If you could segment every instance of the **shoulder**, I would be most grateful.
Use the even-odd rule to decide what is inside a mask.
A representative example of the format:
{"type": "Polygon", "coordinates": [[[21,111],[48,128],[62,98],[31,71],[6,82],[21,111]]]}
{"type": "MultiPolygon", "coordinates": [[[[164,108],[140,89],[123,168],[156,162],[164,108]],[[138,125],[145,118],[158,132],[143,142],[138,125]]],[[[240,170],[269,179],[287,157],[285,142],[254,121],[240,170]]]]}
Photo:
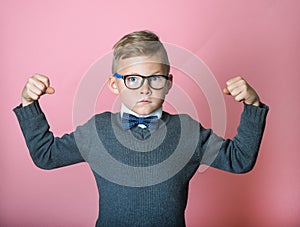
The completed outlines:
{"type": "Polygon", "coordinates": [[[200,124],[200,122],[195,120],[196,119],[194,119],[188,114],[171,114],[167,112],[163,112],[162,118],[166,119],[170,121],[184,121],[186,123],[191,122],[189,123],[196,124],[200,124]]]}
{"type": "Polygon", "coordinates": [[[109,119],[113,116],[117,114],[115,113],[111,113],[113,112],[105,111],[107,112],[98,113],[100,114],[95,114],[94,117],[96,119],[109,119]]]}
{"type": "Polygon", "coordinates": [[[185,127],[183,128],[197,129],[202,128],[202,126],[200,122],[194,119],[188,114],[171,114],[167,112],[163,112],[162,119],[169,127],[178,127],[178,126],[182,128],[185,127]]]}
{"type": "Polygon", "coordinates": [[[119,113],[113,113],[109,111],[104,112],[100,113],[94,115],[90,120],[92,120],[98,123],[103,122],[110,122],[114,119],[116,119],[119,115],[119,113]]]}
{"type": "Polygon", "coordinates": [[[116,119],[117,113],[105,112],[97,114],[96,114],[90,118],[87,122],[77,127],[76,126],[75,134],[77,137],[86,136],[86,135],[90,136],[91,134],[92,133],[102,131],[99,129],[104,129],[104,130],[108,129],[111,125],[112,121],[112,119],[116,119]]]}
{"type": "Polygon", "coordinates": [[[94,116],[94,120],[97,126],[102,127],[110,127],[112,125],[120,125],[121,118],[120,116],[120,112],[114,113],[107,111],[99,114],[97,114],[94,116]]]}
{"type": "Polygon", "coordinates": [[[111,119],[116,119],[118,115],[118,113],[114,113],[107,111],[108,112],[104,112],[97,114],[96,114],[91,117],[84,123],[78,126],[81,127],[88,126],[92,124],[100,124],[106,122],[110,122],[113,120],[111,119]]]}

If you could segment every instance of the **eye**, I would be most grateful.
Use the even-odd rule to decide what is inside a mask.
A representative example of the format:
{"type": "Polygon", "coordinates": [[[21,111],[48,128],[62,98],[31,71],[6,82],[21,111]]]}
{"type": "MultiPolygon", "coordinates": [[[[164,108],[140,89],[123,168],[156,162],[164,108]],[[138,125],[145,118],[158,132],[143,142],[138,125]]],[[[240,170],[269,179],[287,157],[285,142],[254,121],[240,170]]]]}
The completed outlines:
{"type": "Polygon", "coordinates": [[[159,76],[154,76],[156,75],[152,76],[151,80],[152,78],[152,81],[156,81],[159,80],[159,76]]]}
{"type": "Polygon", "coordinates": [[[136,76],[130,76],[126,78],[127,82],[132,83],[134,83],[138,81],[138,77],[136,76]]]}
{"type": "Polygon", "coordinates": [[[153,75],[152,77],[151,75],[151,79],[153,82],[157,82],[162,81],[163,77],[159,75],[153,75]]]}

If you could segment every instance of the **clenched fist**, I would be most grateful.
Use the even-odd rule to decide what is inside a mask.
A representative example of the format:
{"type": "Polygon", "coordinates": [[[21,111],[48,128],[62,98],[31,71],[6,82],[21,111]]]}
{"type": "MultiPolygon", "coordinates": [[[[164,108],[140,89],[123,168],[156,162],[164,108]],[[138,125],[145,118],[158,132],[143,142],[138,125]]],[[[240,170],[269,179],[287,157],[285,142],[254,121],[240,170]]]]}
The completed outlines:
{"type": "Polygon", "coordinates": [[[223,90],[225,94],[227,94],[232,96],[236,99],[235,100],[240,102],[242,101],[246,103],[251,105],[258,106],[260,105],[260,101],[259,97],[256,92],[242,77],[238,76],[231,79],[226,82],[227,87],[223,90]]]}
{"type": "Polygon", "coordinates": [[[22,101],[22,105],[23,107],[26,106],[39,99],[42,95],[47,94],[52,94],[55,92],[54,88],[50,87],[50,83],[49,78],[43,75],[39,74],[36,74],[31,77],[28,80],[22,92],[22,97],[21,95],[22,101]]]}

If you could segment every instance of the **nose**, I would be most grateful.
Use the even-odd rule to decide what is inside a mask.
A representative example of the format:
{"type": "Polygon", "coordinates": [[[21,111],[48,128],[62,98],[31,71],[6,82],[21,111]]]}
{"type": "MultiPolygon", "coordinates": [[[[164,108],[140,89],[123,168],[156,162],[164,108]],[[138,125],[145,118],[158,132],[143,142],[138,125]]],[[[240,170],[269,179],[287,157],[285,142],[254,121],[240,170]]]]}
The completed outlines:
{"type": "Polygon", "coordinates": [[[141,94],[149,95],[153,94],[152,93],[151,89],[149,85],[149,81],[146,79],[145,79],[141,88],[140,89],[141,94]]]}

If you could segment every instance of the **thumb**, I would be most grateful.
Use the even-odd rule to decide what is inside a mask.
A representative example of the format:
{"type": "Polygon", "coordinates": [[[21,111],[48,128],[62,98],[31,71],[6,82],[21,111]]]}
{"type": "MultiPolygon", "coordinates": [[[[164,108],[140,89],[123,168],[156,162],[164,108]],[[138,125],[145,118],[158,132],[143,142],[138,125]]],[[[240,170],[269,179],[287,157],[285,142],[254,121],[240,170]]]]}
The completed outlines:
{"type": "Polygon", "coordinates": [[[47,87],[46,91],[44,92],[47,94],[54,94],[55,93],[55,89],[51,87],[47,87]]]}
{"type": "Polygon", "coordinates": [[[230,95],[230,91],[226,88],[224,88],[223,91],[224,94],[229,95],[230,95]]]}

